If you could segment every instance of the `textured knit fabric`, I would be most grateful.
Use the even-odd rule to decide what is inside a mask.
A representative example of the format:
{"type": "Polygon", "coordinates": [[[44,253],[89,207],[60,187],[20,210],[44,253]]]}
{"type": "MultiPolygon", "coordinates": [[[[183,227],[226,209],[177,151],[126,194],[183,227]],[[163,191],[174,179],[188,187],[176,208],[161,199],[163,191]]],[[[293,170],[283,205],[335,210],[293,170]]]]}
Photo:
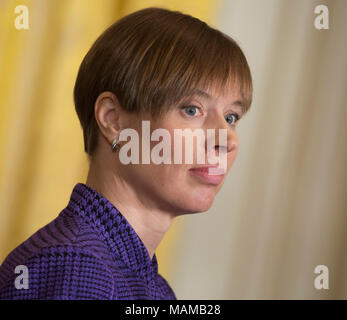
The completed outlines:
{"type": "Polygon", "coordinates": [[[69,202],[56,219],[38,231],[11,252],[0,267],[0,299],[120,299],[125,300],[130,299],[157,300],[162,299],[175,300],[176,296],[167,282],[158,272],[158,267],[156,255],[151,259],[142,241],[125,218],[109,201],[87,185],[78,183],[74,188],[69,202]],[[16,289],[15,280],[19,275],[14,272],[17,265],[25,265],[28,269],[28,289],[16,289]]]}

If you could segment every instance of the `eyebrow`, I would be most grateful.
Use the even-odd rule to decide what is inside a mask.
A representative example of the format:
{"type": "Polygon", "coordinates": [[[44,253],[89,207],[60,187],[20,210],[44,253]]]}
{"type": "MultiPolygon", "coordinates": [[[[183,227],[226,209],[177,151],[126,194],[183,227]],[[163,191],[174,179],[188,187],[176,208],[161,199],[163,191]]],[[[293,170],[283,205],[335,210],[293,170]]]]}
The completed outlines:
{"type": "MultiPolygon", "coordinates": [[[[196,95],[207,99],[210,100],[212,99],[212,96],[206,92],[199,89],[194,89],[190,90],[184,95],[188,97],[196,95]]],[[[242,115],[245,111],[245,108],[244,103],[240,100],[236,100],[231,103],[231,106],[235,106],[240,108],[242,113],[242,115]]]]}

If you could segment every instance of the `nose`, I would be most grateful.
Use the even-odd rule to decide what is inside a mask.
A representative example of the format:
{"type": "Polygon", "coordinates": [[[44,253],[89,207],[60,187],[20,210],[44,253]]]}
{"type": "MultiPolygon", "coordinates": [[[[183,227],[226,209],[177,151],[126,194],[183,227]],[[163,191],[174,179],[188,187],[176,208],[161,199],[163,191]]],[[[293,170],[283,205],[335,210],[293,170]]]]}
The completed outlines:
{"type": "Polygon", "coordinates": [[[218,132],[218,137],[216,140],[215,149],[217,154],[220,152],[224,152],[229,153],[236,150],[238,145],[238,140],[237,133],[232,131],[232,129],[225,129],[227,133],[226,143],[224,142],[222,137],[220,136],[223,134],[220,130],[216,131],[218,132]]]}
{"type": "Polygon", "coordinates": [[[210,128],[215,130],[215,138],[213,144],[213,136],[209,137],[207,134],[208,138],[212,139],[209,145],[215,150],[217,156],[220,152],[224,152],[229,153],[233,151],[237,151],[238,147],[238,135],[236,129],[231,127],[226,121],[223,117],[218,117],[213,123],[213,126],[211,122],[210,128]]]}

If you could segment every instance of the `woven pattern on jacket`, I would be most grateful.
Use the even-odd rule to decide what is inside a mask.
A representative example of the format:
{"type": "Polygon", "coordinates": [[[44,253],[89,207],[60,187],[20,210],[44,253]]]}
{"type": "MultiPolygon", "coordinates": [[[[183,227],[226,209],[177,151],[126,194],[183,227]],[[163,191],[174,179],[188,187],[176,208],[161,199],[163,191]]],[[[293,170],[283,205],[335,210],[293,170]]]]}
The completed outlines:
{"type": "Polygon", "coordinates": [[[105,198],[88,186],[82,183],[77,183],[73,190],[67,207],[61,211],[58,217],[35,233],[28,239],[11,252],[0,267],[0,299],[151,299],[164,299],[175,300],[176,296],[166,280],[158,272],[158,265],[156,255],[151,260],[147,250],[139,237],[123,215],[105,198]],[[16,278],[20,275],[15,273],[15,268],[20,265],[28,267],[28,289],[17,289],[15,283],[16,278]]]}

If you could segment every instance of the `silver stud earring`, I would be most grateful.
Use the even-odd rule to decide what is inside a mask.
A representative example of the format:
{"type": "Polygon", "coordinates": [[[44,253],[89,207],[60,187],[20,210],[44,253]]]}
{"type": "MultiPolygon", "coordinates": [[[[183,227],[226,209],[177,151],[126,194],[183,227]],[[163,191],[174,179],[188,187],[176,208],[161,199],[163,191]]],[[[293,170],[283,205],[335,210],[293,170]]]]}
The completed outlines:
{"type": "Polygon", "coordinates": [[[118,146],[117,142],[117,138],[115,138],[112,143],[112,151],[116,152],[115,151],[117,150],[118,146]]]}

